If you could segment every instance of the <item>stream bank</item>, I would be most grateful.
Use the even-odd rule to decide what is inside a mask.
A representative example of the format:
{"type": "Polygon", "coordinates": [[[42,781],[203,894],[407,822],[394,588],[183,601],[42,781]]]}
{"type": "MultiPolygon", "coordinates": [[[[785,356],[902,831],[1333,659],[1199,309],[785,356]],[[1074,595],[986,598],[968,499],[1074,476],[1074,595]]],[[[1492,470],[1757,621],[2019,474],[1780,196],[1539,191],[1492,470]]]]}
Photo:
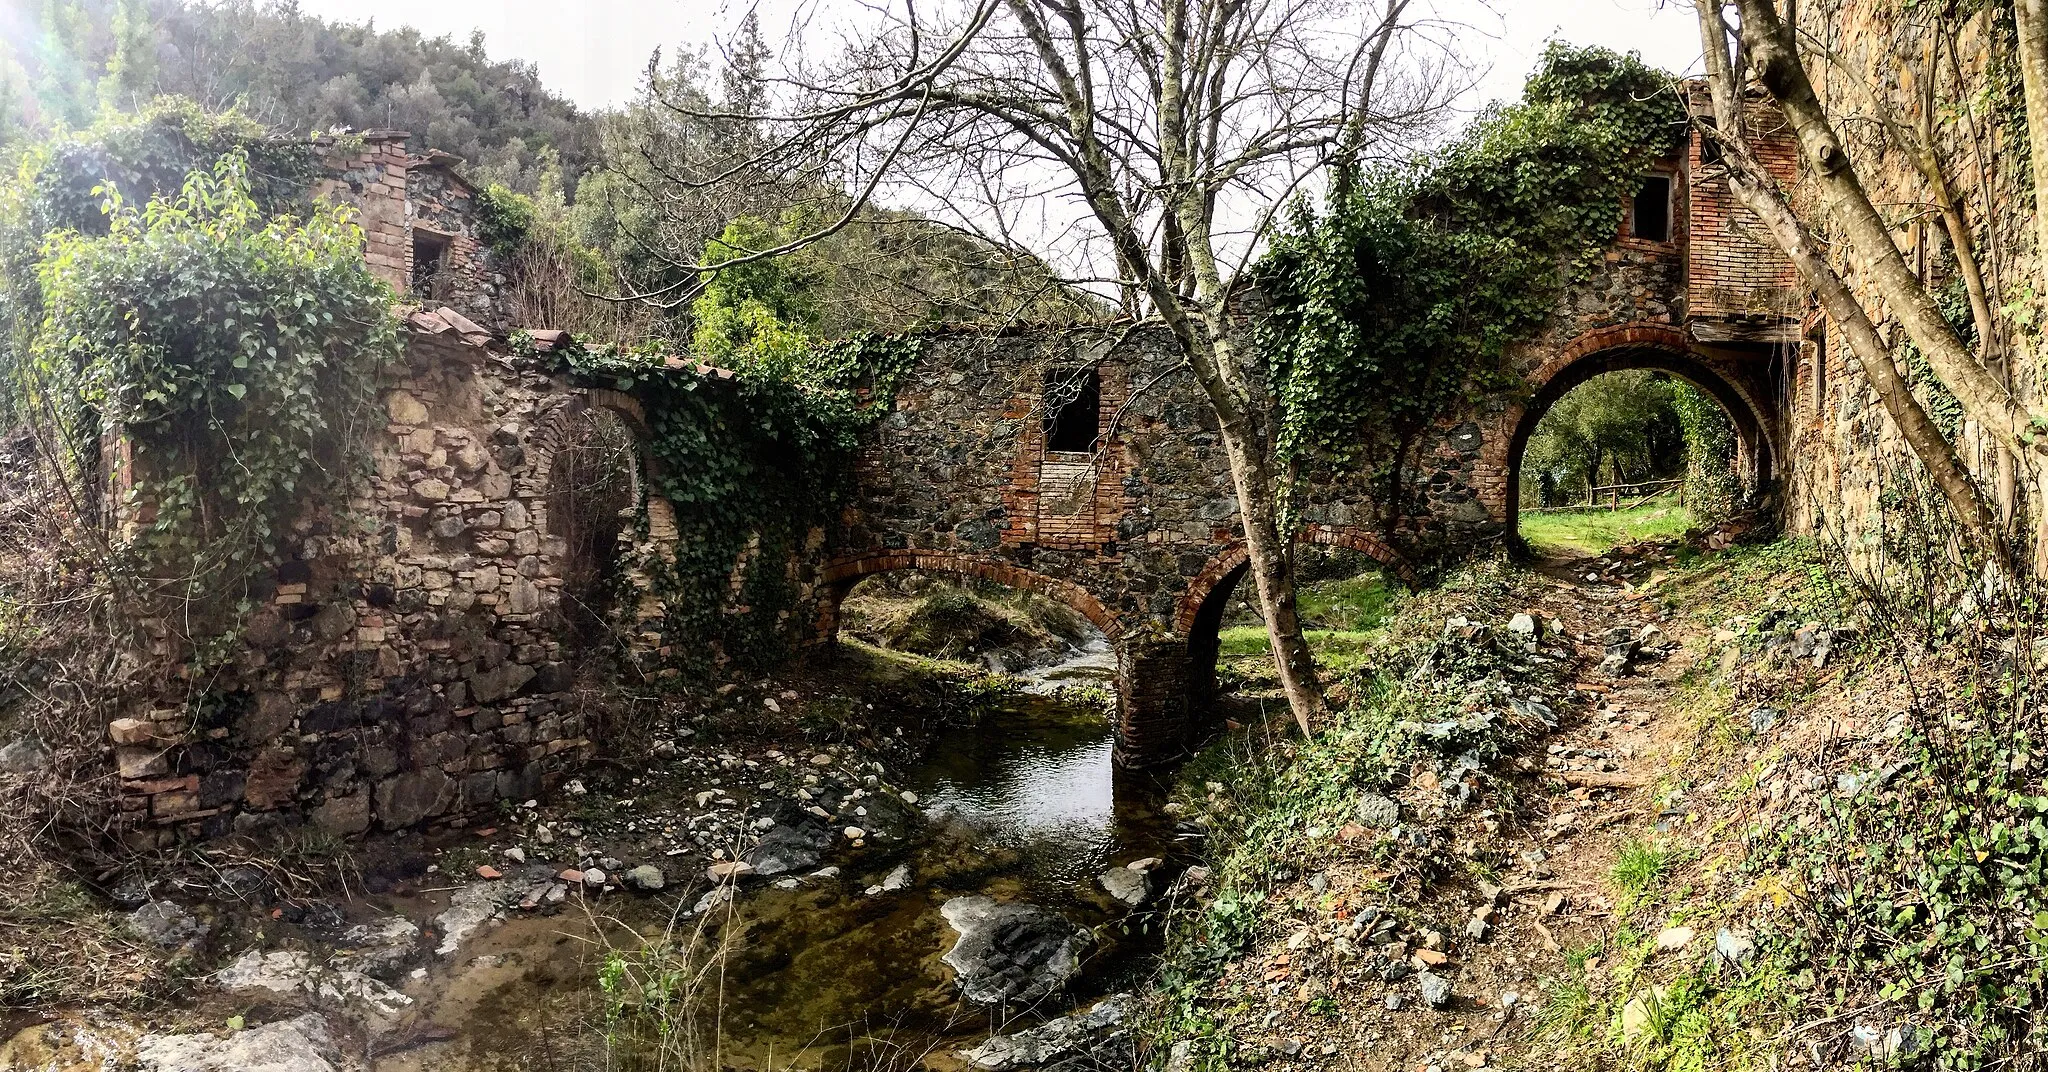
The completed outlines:
{"type": "Polygon", "coordinates": [[[204,874],[176,868],[110,883],[125,929],[195,981],[186,999],[139,1017],[68,1010],[23,1027],[0,1053],[0,1068],[98,1069],[106,1052],[154,1069],[240,1067],[259,1025],[282,1025],[253,1041],[299,1057],[276,1068],[462,1069],[663,1067],[840,1067],[856,1060],[958,1067],[958,1053],[990,1036],[1085,1007],[1143,976],[1155,933],[1140,907],[1179,877],[1176,831],[1156,780],[1114,768],[1098,652],[1084,650],[1028,687],[853,645],[837,663],[804,677],[730,690],[697,714],[669,718],[639,761],[596,766],[557,794],[459,831],[381,838],[357,847],[317,884],[284,879],[255,858],[204,874]],[[305,1010],[323,1014],[324,1036],[289,1026],[305,1010]]]}

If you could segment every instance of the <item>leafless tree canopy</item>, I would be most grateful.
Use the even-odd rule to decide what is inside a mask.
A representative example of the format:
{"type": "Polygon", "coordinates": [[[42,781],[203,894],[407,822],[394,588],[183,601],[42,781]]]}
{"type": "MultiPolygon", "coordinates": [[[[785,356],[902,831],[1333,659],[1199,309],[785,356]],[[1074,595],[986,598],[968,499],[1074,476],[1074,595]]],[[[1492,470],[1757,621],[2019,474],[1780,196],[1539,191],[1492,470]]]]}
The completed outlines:
{"type": "MultiPolygon", "coordinates": [[[[720,103],[681,93],[664,102],[679,115],[722,126],[731,137],[669,147],[658,205],[735,182],[780,190],[794,202],[826,189],[842,196],[835,210],[787,245],[755,252],[766,257],[849,224],[869,197],[908,207],[1014,250],[1032,249],[1074,280],[1116,292],[1127,312],[1156,311],[1155,279],[1182,297],[1219,300],[1222,282],[1235,277],[1282,205],[1334,165],[1405,154],[1440,126],[1466,75],[1450,49],[1450,26],[1416,0],[877,0],[843,21],[799,19],[779,63],[756,51],[729,66],[752,75],[728,86],[720,103]]],[[[683,267],[695,250],[680,246],[663,252],[683,267]]],[[[679,283],[656,300],[672,300],[688,288],[679,283]]]]}
{"type": "MultiPolygon", "coordinates": [[[[1343,184],[1375,156],[1404,152],[1445,118],[1460,81],[1446,26],[1417,0],[869,0],[854,21],[831,25],[799,19],[788,59],[772,70],[760,63],[713,108],[677,100],[674,112],[737,131],[729,158],[686,160],[666,170],[679,191],[739,180],[786,190],[833,190],[847,200],[816,227],[739,260],[776,256],[844,229],[877,194],[915,207],[1009,250],[1033,245],[1069,279],[1116,295],[1124,314],[1156,316],[1170,330],[1215,418],[1239,499],[1247,555],[1289,705],[1305,733],[1321,704],[1321,691],[1295,606],[1291,553],[1281,526],[1271,435],[1273,407],[1230,327],[1230,289],[1288,199],[1324,174],[1343,184]]],[[[688,251],[669,251],[676,281],[637,297],[659,303],[683,300],[704,266],[680,263],[688,251]]]]}

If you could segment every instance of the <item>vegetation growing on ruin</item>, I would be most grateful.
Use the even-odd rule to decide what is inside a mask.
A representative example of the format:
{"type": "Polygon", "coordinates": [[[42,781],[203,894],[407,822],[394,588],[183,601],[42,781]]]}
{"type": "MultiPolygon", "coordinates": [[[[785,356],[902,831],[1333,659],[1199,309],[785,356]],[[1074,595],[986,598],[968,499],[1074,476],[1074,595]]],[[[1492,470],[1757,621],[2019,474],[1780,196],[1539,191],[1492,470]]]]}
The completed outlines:
{"type": "Polygon", "coordinates": [[[306,147],[260,142],[243,121],[208,117],[179,106],[136,121],[114,120],[30,155],[4,215],[11,271],[5,387],[11,410],[37,428],[47,450],[62,450],[81,513],[133,525],[114,536],[111,576],[131,578],[146,593],[204,607],[180,618],[194,640],[219,633],[237,619],[249,581],[276,561],[299,503],[349,475],[341,449],[369,413],[376,366],[397,354],[390,290],[370,275],[360,259],[362,237],[348,210],[306,203],[306,147]],[[132,447],[132,458],[103,458],[103,434],[118,431],[132,447]],[[101,503],[98,496],[124,485],[125,500],[101,503]],[[203,154],[224,144],[232,147],[210,160],[203,154]],[[295,204],[304,215],[272,214],[295,204]],[[33,269],[19,262],[35,246],[33,269]]]}
{"type": "Polygon", "coordinates": [[[645,488],[672,503],[679,531],[671,556],[653,555],[640,563],[663,607],[658,627],[676,663],[698,669],[713,661],[731,660],[752,670],[775,666],[801,624],[788,620],[795,593],[785,564],[842,501],[861,432],[885,412],[919,351],[919,340],[897,336],[866,336],[804,347],[800,352],[741,364],[731,380],[701,374],[694,365],[670,366],[668,349],[576,346],[563,358],[567,368],[588,381],[632,394],[643,402],[652,426],[644,447],[652,462],[645,488]]]}
{"type": "Polygon", "coordinates": [[[1538,331],[1566,286],[1585,275],[1617,235],[1620,207],[1650,165],[1673,150],[1685,133],[1683,109],[1666,76],[1629,55],[1552,43],[1518,103],[1495,107],[1446,148],[1405,166],[1383,168],[1339,189],[1319,208],[1301,204],[1256,272],[1273,312],[1258,335],[1271,366],[1280,411],[1279,448],[1284,457],[1370,462],[1392,470],[1423,428],[1471,390],[1501,387],[1486,373],[1499,367],[1505,347],[1538,331]]]}

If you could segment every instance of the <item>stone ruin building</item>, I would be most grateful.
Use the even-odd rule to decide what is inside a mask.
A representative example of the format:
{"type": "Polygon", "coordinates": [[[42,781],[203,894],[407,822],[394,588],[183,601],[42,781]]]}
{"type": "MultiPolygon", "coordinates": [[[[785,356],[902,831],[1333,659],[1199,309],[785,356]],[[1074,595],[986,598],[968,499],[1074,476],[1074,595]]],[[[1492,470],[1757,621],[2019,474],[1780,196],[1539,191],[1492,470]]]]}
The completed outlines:
{"type": "MultiPolygon", "coordinates": [[[[538,356],[508,346],[503,271],[477,236],[474,191],[448,156],[408,154],[403,133],[372,132],[357,151],[330,150],[326,192],[360,207],[369,266],[407,300],[405,357],[380,386],[385,424],[373,433],[374,474],[357,502],[319,505],[249,628],[233,700],[202,721],[177,704],[138,710],[110,727],[134,837],[143,841],[205,836],[305,817],[337,835],[451,820],[543,792],[593,752],[587,712],[574,687],[579,615],[612,614],[659,668],[658,601],[626,564],[664,554],[677,538],[675,507],[648,489],[640,440],[649,423],[639,399],[553,371],[543,359],[562,333],[533,331],[538,356]],[[613,523],[579,525],[564,506],[561,472],[610,467],[613,523]],[[592,578],[609,567],[640,597],[592,608],[592,578]],[[344,506],[374,523],[359,535],[318,523],[344,506]]],[[[1119,658],[1119,753],[1135,763],[1177,756],[1188,743],[1214,681],[1218,626],[1246,565],[1230,481],[1212,421],[1162,330],[935,332],[858,460],[850,508],[786,564],[797,597],[780,618],[793,641],[818,644],[834,637],[840,601],[862,577],[903,569],[938,571],[1031,589],[1075,608],[1113,641],[1119,658]],[[1084,384],[1056,413],[1041,404],[1050,383],[1084,384]]],[[[1588,377],[1623,368],[1658,368],[1702,386],[1729,412],[1751,501],[1798,527],[1815,516],[1794,494],[1811,415],[1841,377],[1789,266],[1731,198],[1696,136],[1617,207],[1615,240],[1591,278],[1567,293],[1545,333],[1512,351],[1522,390],[1478,404],[1442,423],[1408,475],[1409,498],[1385,505],[1365,480],[1340,477],[1312,489],[1300,539],[1356,550],[1411,578],[1418,557],[1514,540],[1520,451],[1545,408],[1588,377]]],[[[1794,179],[1796,147],[1782,129],[1760,139],[1771,167],[1794,179]]],[[[717,391],[730,374],[671,358],[717,391]]],[[[1772,111],[1758,105],[1759,129],[1771,131],[1772,111]]]]}

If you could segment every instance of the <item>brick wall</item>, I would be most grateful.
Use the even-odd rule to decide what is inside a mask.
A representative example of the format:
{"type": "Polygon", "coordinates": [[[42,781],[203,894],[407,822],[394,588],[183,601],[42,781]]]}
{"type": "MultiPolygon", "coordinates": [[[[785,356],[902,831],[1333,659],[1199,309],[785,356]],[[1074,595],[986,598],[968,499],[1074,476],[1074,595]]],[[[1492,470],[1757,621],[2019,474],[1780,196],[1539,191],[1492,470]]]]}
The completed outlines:
{"type": "MultiPolygon", "coordinates": [[[[1795,271],[1754,214],[1733,199],[1720,166],[1702,162],[1704,139],[1696,132],[1688,141],[1685,172],[1692,217],[1688,238],[1686,290],[1689,315],[1696,318],[1796,318],[1803,311],[1805,299],[1795,271]]],[[[1773,105],[1753,101],[1744,112],[1751,143],[1766,168],[1789,188],[1798,178],[1798,150],[1789,128],[1773,105]]],[[[1700,115],[1712,112],[1701,88],[1695,87],[1690,104],[1700,115]]]]}

